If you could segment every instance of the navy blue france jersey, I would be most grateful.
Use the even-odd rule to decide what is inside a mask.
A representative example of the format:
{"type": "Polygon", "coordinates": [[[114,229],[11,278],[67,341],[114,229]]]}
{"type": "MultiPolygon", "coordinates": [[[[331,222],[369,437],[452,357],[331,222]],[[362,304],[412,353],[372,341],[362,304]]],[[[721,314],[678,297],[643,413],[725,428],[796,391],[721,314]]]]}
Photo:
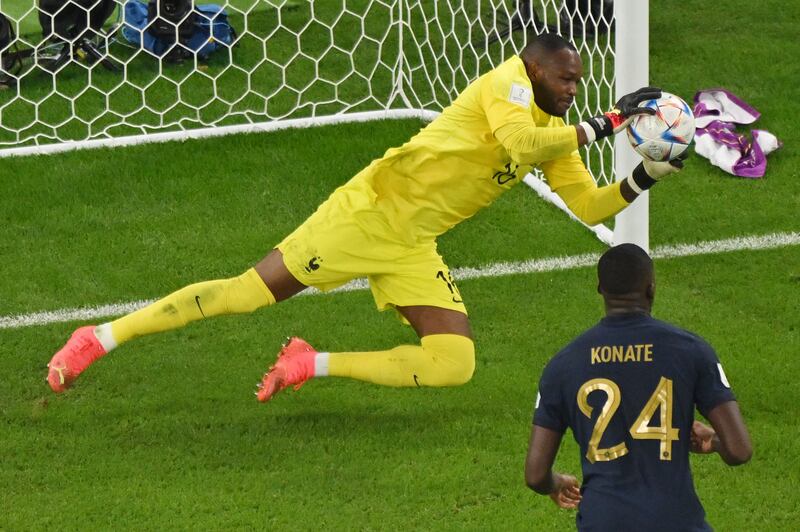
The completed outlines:
{"type": "Polygon", "coordinates": [[[714,350],[698,336],[643,314],[630,314],[622,316],[606,317],[567,346],[548,363],[541,377],[533,424],[563,433],[569,427],[582,453],[582,499],[576,519],[580,531],[692,531],[711,530],[695,491],[689,463],[690,437],[695,407],[704,415],[719,404],[735,399],[714,350]]]}

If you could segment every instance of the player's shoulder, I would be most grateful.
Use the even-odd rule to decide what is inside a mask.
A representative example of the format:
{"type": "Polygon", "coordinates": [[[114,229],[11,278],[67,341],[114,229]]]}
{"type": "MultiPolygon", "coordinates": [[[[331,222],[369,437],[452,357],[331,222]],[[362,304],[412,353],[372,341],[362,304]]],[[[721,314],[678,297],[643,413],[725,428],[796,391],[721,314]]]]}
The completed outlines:
{"type": "Polygon", "coordinates": [[[525,67],[521,58],[517,56],[512,56],[487,73],[494,79],[513,81],[531,87],[531,83],[525,71],[525,67]]]}
{"type": "Polygon", "coordinates": [[[670,322],[651,317],[650,322],[651,326],[661,330],[667,334],[673,335],[677,338],[684,339],[688,341],[695,341],[705,343],[707,342],[698,334],[670,322]]]}
{"type": "Polygon", "coordinates": [[[585,357],[585,354],[596,341],[598,334],[598,326],[595,325],[580,334],[567,344],[560,349],[550,360],[548,364],[552,371],[564,370],[570,371],[573,366],[585,357]]]}
{"type": "Polygon", "coordinates": [[[666,339],[677,346],[682,347],[690,354],[704,355],[710,353],[714,354],[714,349],[706,339],[694,332],[671,323],[661,320],[655,318],[651,318],[651,323],[653,328],[662,332],[666,339]]]}
{"type": "Polygon", "coordinates": [[[533,92],[531,83],[526,73],[524,65],[521,59],[517,56],[513,56],[502,63],[492,70],[487,73],[484,78],[485,87],[489,90],[496,96],[502,98],[508,98],[511,102],[523,106],[529,106],[532,101],[533,92]]]}

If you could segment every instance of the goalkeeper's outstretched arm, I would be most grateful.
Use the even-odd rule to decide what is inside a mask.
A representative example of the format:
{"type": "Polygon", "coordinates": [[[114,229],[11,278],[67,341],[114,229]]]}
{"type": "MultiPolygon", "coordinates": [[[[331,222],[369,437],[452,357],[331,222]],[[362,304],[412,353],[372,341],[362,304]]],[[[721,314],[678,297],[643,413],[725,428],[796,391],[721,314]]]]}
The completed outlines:
{"type": "Polygon", "coordinates": [[[489,102],[486,107],[487,117],[492,127],[494,136],[499,140],[513,160],[518,163],[536,165],[544,161],[564,157],[579,147],[619,132],[627,126],[635,115],[655,112],[651,109],[638,107],[639,103],[660,95],[662,90],[652,87],[645,87],[620,99],[612,110],[582,122],[575,126],[545,127],[537,127],[530,118],[503,100],[488,98],[489,102]]]}
{"type": "Polygon", "coordinates": [[[683,162],[680,158],[669,162],[657,162],[643,161],[624,179],[599,188],[576,151],[568,157],[544,163],[540,166],[551,189],[563,199],[567,206],[580,220],[589,225],[601,223],[617,214],[638,197],[643,191],[648,189],[668,175],[680,171],[683,167],[683,162]]]}

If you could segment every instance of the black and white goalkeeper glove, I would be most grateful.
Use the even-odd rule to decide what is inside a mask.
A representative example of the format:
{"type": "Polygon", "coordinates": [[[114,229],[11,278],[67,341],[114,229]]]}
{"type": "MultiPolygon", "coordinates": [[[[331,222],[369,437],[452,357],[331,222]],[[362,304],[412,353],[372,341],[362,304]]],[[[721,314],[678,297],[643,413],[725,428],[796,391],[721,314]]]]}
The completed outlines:
{"type": "Polygon", "coordinates": [[[661,180],[671,174],[679,172],[684,166],[684,161],[688,156],[688,152],[685,152],[677,158],[670,161],[658,162],[644,160],[635,167],[631,175],[627,179],[628,184],[633,191],[639,194],[648,189],[661,180]]]}
{"type": "Polygon", "coordinates": [[[648,100],[661,98],[662,93],[661,89],[656,87],[643,87],[636,91],[623,96],[615,105],[613,109],[603,114],[589,119],[578,124],[586,132],[587,144],[620,132],[626,128],[636,114],[655,114],[655,110],[644,107],[639,107],[640,103],[648,100]]]}

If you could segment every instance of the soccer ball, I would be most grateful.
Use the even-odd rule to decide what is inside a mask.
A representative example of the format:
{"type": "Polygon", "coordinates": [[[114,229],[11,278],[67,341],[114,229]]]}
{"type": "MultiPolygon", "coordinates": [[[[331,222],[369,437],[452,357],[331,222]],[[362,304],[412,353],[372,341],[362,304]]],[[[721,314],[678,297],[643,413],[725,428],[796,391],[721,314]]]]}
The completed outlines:
{"type": "Polygon", "coordinates": [[[677,96],[666,92],[662,92],[662,97],[640,103],[639,107],[645,107],[655,110],[655,115],[640,114],[635,116],[627,129],[628,138],[635,151],[645,159],[658,162],[671,160],[682,154],[689,146],[693,138],[695,131],[694,115],[686,102],[677,96]]]}

